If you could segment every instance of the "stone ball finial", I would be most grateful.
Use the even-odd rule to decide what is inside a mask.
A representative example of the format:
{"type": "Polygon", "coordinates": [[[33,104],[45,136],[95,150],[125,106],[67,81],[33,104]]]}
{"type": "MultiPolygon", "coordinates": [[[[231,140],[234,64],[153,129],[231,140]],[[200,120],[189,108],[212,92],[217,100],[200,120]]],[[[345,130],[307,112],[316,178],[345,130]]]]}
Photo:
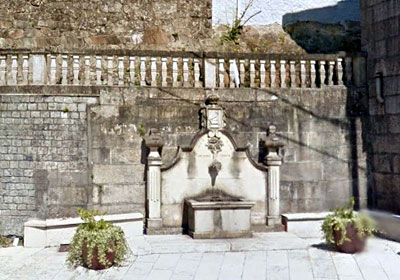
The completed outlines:
{"type": "Polygon", "coordinates": [[[206,105],[217,105],[219,101],[219,97],[215,94],[213,93],[209,95],[208,95],[205,101],[206,105]]]}
{"type": "Polygon", "coordinates": [[[145,145],[151,149],[155,149],[163,146],[164,144],[164,140],[163,142],[162,136],[158,129],[154,128],[151,128],[149,132],[148,136],[145,137],[145,145]]]}
{"type": "Polygon", "coordinates": [[[274,125],[270,125],[268,128],[268,135],[275,135],[276,133],[276,126],[274,125]]]}

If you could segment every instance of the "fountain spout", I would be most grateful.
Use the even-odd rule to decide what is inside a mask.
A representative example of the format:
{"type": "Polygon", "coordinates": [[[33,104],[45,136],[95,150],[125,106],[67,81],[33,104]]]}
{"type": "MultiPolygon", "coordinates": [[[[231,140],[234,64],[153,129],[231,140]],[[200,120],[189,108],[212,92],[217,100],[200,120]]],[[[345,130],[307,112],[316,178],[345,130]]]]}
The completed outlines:
{"type": "Polygon", "coordinates": [[[209,169],[209,173],[211,177],[212,183],[212,187],[216,186],[215,185],[216,178],[218,174],[221,169],[222,165],[218,160],[214,160],[208,168],[209,169]]]}

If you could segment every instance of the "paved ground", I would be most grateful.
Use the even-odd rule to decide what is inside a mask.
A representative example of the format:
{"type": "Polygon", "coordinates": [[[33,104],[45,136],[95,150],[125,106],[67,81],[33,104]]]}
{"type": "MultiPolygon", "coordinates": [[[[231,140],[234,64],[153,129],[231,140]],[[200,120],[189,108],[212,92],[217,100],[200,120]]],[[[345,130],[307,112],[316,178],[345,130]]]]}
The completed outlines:
{"type": "Polygon", "coordinates": [[[400,243],[374,238],[370,239],[366,251],[360,254],[348,255],[332,251],[321,243],[321,240],[301,239],[293,235],[285,233],[256,234],[254,239],[218,240],[199,241],[183,236],[149,236],[138,238],[130,241],[133,252],[139,256],[131,255],[121,267],[98,272],[92,271],[82,268],[70,268],[65,263],[67,253],[58,253],[57,248],[35,249],[28,249],[20,247],[0,249],[0,279],[38,279],[42,280],[51,279],[131,279],[135,280],[146,279],[156,280],[169,279],[173,280],[196,279],[206,280],[221,279],[227,280],[242,279],[280,279],[300,280],[317,279],[344,279],[355,280],[360,279],[383,280],[389,279],[400,280],[400,243]]]}

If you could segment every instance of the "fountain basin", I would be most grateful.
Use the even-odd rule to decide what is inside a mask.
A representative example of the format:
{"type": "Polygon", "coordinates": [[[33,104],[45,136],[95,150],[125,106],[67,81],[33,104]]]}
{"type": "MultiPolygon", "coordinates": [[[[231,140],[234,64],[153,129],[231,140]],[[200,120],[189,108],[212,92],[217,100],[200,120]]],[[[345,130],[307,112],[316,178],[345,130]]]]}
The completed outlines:
{"type": "Polygon", "coordinates": [[[251,201],[237,200],[203,201],[205,200],[188,199],[190,200],[186,200],[188,215],[188,231],[189,235],[196,239],[227,238],[250,237],[252,236],[250,219],[251,209],[256,203],[251,201]]]}

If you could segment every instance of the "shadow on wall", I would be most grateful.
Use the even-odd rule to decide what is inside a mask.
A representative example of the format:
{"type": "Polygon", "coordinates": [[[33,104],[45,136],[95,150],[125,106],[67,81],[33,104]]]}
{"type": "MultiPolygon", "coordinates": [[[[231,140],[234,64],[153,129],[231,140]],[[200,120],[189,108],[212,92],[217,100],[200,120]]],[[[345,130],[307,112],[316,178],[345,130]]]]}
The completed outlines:
{"type": "Polygon", "coordinates": [[[285,30],[297,44],[301,47],[308,53],[335,53],[340,51],[344,51],[350,53],[359,52],[361,48],[360,10],[359,1],[353,0],[346,0],[338,3],[338,5],[306,10],[294,13],[289,13],[283,16],[282,22],[285,30]]]}
{"type": "Polygon", "coordinates": [[[336,5],[332,6],[306,10],[298,12],[285,14],[282,19],[282,25],[285,26],[289,24],[295,23],[299,21],[312,21],[324,23],[337,23],[345,20],[350,21],[360,21],[360,5],[359,0],[344,0],[339,2],[336,5]]]}

